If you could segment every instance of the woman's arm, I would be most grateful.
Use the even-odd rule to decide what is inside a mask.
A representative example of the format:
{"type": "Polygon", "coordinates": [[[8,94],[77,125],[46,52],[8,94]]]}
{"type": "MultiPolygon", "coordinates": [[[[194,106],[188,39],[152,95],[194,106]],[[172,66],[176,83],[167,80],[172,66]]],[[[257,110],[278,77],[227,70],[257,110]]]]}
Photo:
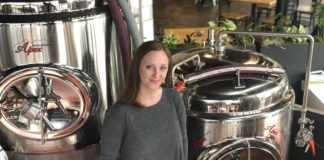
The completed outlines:
{"type": "Polygon", "coordinates": [[[114,106],[116,105],[109,107],[103,124],[101,136],[101,160],[115,160],[119,159],[120,154],[120,150],[124,133],[125,121],[125,116],[123,116],[120,112],[120,107],[122,106],[114,106]]]}
{"type": "Polygon", "coordinates": [[[186,120],[186,112],[184,103],[182,97],[177,93],[178,96],[177,97],[178,104],[177,108],[177,112],[180,125],[182,134],[183,148],[185,159],[186,160],[188,159],[188,146],[187,137],[186,120]]]}

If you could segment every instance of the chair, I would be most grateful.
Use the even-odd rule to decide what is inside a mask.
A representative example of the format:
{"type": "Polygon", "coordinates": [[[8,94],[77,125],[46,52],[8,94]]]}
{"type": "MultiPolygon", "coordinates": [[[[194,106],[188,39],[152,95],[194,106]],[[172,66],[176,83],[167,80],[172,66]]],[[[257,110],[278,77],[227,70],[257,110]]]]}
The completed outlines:
{"type": "MultiPolygon", "coordinates": [[[[219,0],[213,0],[213,6],[216,7],[218,3],[219,0]]],[[[195,4],[199,4],[197,3],[202,4],[203,2],[203,0],[195,0],[195,4]]]]}
{"type": "Polygon", "coordinates": [[[221,0],[219,4],[219,19],[226,19],[233,20],[236,24],[239,21],[245,21],[245,28],[246,28],[248,21],[249,13],[245,11],[237,10],[231,10],[231,5],[233,4],[228,1],[229,2],[225,2],[227,3],[227,7],[226,8],[228,9],[224,10],[222,8],[224,7],[221,2],[224,2],[221,0]]]}
{"type": "MultiPolygon", "coordinates": [[[[286,19],[284,23],[284,24],[288,25],[291,24],[294,16],[294,10],[296,7],[296,0],[288,0],[286,3],[285,7],[284,7],[283,11],[280,12],[283,14],[281,17],[287,17],[284,19],[286,19]]],[[[269,16],[271,17],[267,17],[262,20],[262,23],[265,24],[274,24],[275,22],[275,18],[277,17],[273,16],[269,16]]]]}
{"type": "MultiPolygon", "coordinates": [[[[314,6],[316,1],[312,0],[301,0],[303,1],[298,0],[297,2],[297,6],[295,10],[296,14],[296,21],[299,26],[301,24],[302,20],[302,15],[305,14],[309,15],[308,24],[310,27],[314,25],[315,23],[315,11],[314,6]]],[[[305,22],[304,24],[302,23],[304,25],[306,26],[305,22]]]]}
{"type": "Polygon", "coordinates": [[[256,5],[257,11],[257,22],[259,22],[259,20],[261,16],[261,15],[263,12],[264,10],[266,13],[266,18],[269,18],[271,14],[271,10],[272,11],[275,9],[276,5],[276,3],[273,3],[275,4],[268,6],[270,5],[262,5],[258,4],[256,5]]]}

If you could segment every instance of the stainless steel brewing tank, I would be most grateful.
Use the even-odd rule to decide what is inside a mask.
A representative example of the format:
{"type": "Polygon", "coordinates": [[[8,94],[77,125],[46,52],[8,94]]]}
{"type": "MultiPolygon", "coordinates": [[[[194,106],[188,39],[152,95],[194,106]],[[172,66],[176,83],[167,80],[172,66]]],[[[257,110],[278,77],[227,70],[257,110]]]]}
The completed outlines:
{"type": "Polygon", "coordinates": [[[277,63],[271,59],[260,54],[246,50],[241,50],[233,48],[227,49],[222,56],[210,52],[208,48],[200,48],[184,51],[173,55],[174,72],[173,77],[174,82],[184,81],[186,85],[182,93],[187,109],[187,124],[189,156],[190,160],[199,159],[209,160],[220,159],[233,159],[237,158],[250,159],[287,159],[290,131],[291,116],[292,112],[291,109],[294,103],[294,92],[289,86],[287,76],[283,68],[277,63]]]}
{"type": "Polygon", "coordinates": [[[13,150],[19,152],[37,153],[44,152],[55,152],[82,148],[90,145],[97,144],[100,140],[100,132],[105,110],[108,104],[115,100],[116,89],[121,81],[122,75],[121,63],[114,24],[102,1],[88,0],[77,0],[65,1],[55,0],[45,1],[41,0],[25,1],[10,0],[0,3],[0,87],[1,107],[0,124],[1,146],[7,150],[13,150]],[[11,99],[15,103],[9,103],[11,99]]]}

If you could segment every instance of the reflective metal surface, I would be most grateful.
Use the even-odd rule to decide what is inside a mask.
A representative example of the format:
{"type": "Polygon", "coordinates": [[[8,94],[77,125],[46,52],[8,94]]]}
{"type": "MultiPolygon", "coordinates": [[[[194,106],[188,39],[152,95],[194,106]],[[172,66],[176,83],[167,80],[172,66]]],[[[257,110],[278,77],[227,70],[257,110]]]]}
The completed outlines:
{"type": "Polygon", "coordinates": [[[260,140],[253,138],[242,138],[242,139],[234,141],[229,140],[223,143],[218,146],[212,147],[208,149],[201,153],[198,159],[211,160],[219,159],[221,160],[225,159],[226,160],[238,159],[259,160],[277,160],[281,159],[280,157],[280,153],[273,144],[273,143],[265,141],[266,140],[260,140]]]}
{"type": "MultiPolygon", "coordinates": [[[[313,125],[314,121],[306,117],[307,108],[308,102],[308,92],[309,92],[308,88],[312,64],[314,45],[315,41],[313,36],[309,34],[284,33],[279,33],[251,32],[245,32],[227,31],[223,31],[219,33],[218,32],[217,41],[217,46],[218,50],[217,55],[221,57],[224,55],[225,48],[223,44],[223,40],[222,36],[226,34],[232,34],[254,36],[278,37],[293,38],[303,38],[307,39],[308,46],[307,51],[307,59],[305,75],[304,91],[303,98],[303,106],[302,113],[300,119],[298,119],[298,123],[300,124],[299,130],[297,133],[295,140],[295,144],[299,147],[303,147],[307,144],[314,144],[313,133],[314,126],[313,125]]],[[[314,145],[311,145],[312,150],[314,149],[314,145]]],[[[306,150],[308,149],[309,145],[306,145],[306,150]]],[[[315,155],[315,151],[313,154],[315,155]]]]}
{"type": "Polygon", "coordinates": [[[0,159],[3,160],[8,160],[8,158],[7,154],[1,146],[0,147],[0,159]]]}
{"type": "MultiPolygon", "coordinates": [[[[85,140],[73,140],[79,133],[79,129],[86,123],[90,116],[94,115],[98,107],[98,103],[99,97],[98,90],[93,81],[86,75],[79,71],[65,68],[49,66],[41,66],[37,67],[28,67],[18,70],[5,72],[6,77],[0,81],[0,105],[1,109],[0,130],[5,140],[3,144],[6,149],[11,149],[28,152],[48,152],[54,143],[57,150],[65,150],[65,147],[73,147],[74,143],[79,143],[85,140]],[[38,92],[34,94],[29,94],[29,88],[37,88],[38,92]],[[62,138],[71,140],[63,142],[58,139],[62,138]],[[33,144],[41,143],[41,147],[33,146],[33,144]],[[60,143],[65,144],[60,146],[60,143]]],[[[92,131],[95,135],[100,134],[94,132],[98,132],[96,125],[92,131]]]]}
{"type": "Polygon", "coordinates": [[[241,81],[244,82],[245,87],[240,89],[235,89],[234,84],[233,86],[234,80],[233,75],[223,76],[209,80],[206,82],[198,82],[191,88],[191,85],[187,85],[193,90],[193,92],[188,92],[188,94],[193,94],[190,97],[191,110],[210,113],[221,113],[236,114],[246,112],[246,114],[249,112],[258,112],[281,102],[284,93],[287,88],[287,79],[283,79],[279,76],[273,76],[245,75],[241,74],[241,81]]]}
{"type": "Polygon", "coordinates": [[[176,54],[172,57],[175,65],[173,81],[183,81],[186,85],[182,93],[187,109],[187,127],[189,146],[189,160],[202,159],[206,160],[223,159],[234,159],[239,157],[246,159],[273,159],[286,159],[287,155],[289,142],[292,107],[294,103],[294,92],[289,87],[287,76],[284,69],[276,62],[269,58],[257,53],[246,50],[241,50],[233,48],[226,49],[222,56],[215,54],[208,47],[184,51],[176,54]],[[193,58],[196,54],[200,58],[193,58]]]}
{"type": "MultiPolygon", "coordinates": [[[[97,13],[96,15],[84,16],[79,17],[66,21],[27,23],[0,23],[0,37],[4,37],[5,41],[0,41],[0,72],[19,66],[22,66],[30,64],[51,64],[66,65],[83,71],[93,78],[100,88],[103,100],[102,102],[105,109],[107,105],[107,68],[119,64],[118,59],[107,59],[106,53],[112,53],[108,56],[117,56],[118,50],[113,48],[117,48],[116,37],[111,23],[106,24],[112,20],[103,13],[97,13]],[[106,41],[107,35],[113,43],[107,45],[106,41]],[[109,30],[106,30],[107,26],[109,30]]],[[[115,81],[120,81],[121,76],[114,76],[115,72],[111,72],[110,77],[119,78],[115,81]]]]}
{"type": "Polygon", "coordinates": [[[0,36],[7,40],[0,42],[0,51],[1,55],[0,71],[1,71],[18,66],[37,63],[47,64],[48,63],[62,64],[74,67],[80,69],[85,68],[87,64],[84,59],[88,58],[90,62],[94,61],[98,61],[98,65],[105,65],[105,35],[102,33],[106,33],[106,15],[102,13],[97,13],[96,15],[79,17],[66,21],[45,22],[25,23],[0,23],[0,36]]]}
{"type": "Polygon", "coordinates": [[[273,148],[280,151],[280,159],[284,159],[287,157],[290,132],[291,114],[291,106],[293,102],[291,100],[289,101],[278,105],[270,110],[269,111],[257,114],[245,115],[232,117],[220,114],[209,114],[189,113],[188,118],[188,126],[187,130],[189,139],[189,151],[191,159],[193,159],[199,155],[199,151],[209,148],[213,148],[218,145],[222,145],[223,142],[227,140],[231,140],[235,141],[245,137],[253,137],[261,142],[269,141],[278,148],[273,148]]]}
{"type": "Polygon", "coordinates": [[[7,151],[7,153],[9,160],[100,160],[100,156],[99,158],[100,152],[100,144],[94,144],[96,145],[88,146],[88,147],[76,150],[67,151],[63,152],[49,153],[29,154],[17,153],[18,152],[7,151]]]}
{"type": "Polygon", "coordinates": [[[0,15],[20,15],[45,14],[52,13],[67,12],[71,12],[81,10],[90,9],[95,7],[95,0],[71,0],[67,1],[57,0],[49,0],[45,1],[37,0],[32,1],[32,2],[28,1],[8,0],[10,1],[1,2],[0,5],[0,15]]]}
{"type": "Polygon", "coordinates": [[[108,71],[109,83],[107,84],[109,89],[109,95],[111,99],[108,100],[110,100],[109,104],[112,104],[116,102],[117,100],[117,96],[119,93],[119,89],[122,88],[124,77],[123,69],[122,60],[121,54],[114,54],[120,52],[118,47],[119,47],[118,41],[116,39],[112,39],[115,37],[116,38],[117,37],[116,33],[116,29],[114,25],[110,25],[109,30],[110,28],[111,36],[110,47],[108,53],[111,53],[107,56],[109,57],[108,60],[109,60],[107,65],[108,71]]]}
{"type": "Polygon", "coordinates": [[[82,149],[99,143],[101,127],[107,106],[115,102],[118,89],[122,83],[123,75],[121,61],[114,24],[106,11],[101,10],[102,4],[95,6],[93,0],[52,1],[46,2],[37,0],[25,2],[7,1],[0,4],[0,35],[2,39],[0,43],[0,108],[1,112],[0,121],[0,144],[4,149],[13,153],[23,154],[28,153],[49,153],[82,149]]]}

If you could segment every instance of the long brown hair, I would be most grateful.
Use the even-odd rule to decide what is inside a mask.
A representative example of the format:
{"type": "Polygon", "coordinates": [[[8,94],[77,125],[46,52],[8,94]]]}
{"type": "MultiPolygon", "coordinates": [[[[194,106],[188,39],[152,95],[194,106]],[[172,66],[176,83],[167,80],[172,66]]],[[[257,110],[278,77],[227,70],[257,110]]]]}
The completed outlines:
{"type": "Polygon", "coordinates": [[[139,67],[141,62],[143,58],[148,52],[153,51],[164,51],[166,55],[168,58],[168,69],[165,81],[164,87],[171,87],[171,55],[170,51],[162,42],[158,41],[147,41],[138,47],[136,51],[132,60],[132,62],[127,74],[125,84],[119,96],[118,101],[121,102],[138,106],[140,106],[136,101],[137,96],[139,91],[140,82],[139,71],[139,67]]]}

